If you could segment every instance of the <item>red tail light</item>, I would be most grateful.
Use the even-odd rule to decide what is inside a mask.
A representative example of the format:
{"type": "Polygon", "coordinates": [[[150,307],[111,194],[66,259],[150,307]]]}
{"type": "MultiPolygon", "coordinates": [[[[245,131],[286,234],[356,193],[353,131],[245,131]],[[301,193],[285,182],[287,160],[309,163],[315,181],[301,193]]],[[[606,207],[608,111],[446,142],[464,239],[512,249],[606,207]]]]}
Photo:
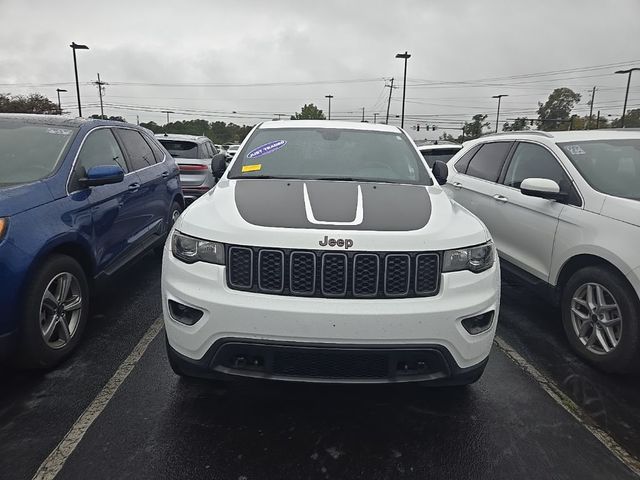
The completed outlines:
{"type": "Polygon", "coordinates": [[[205,165],[179,165],[180,172],[181,171],[199,171],[203,172],[209,169],[209,167],[205,165]]]}

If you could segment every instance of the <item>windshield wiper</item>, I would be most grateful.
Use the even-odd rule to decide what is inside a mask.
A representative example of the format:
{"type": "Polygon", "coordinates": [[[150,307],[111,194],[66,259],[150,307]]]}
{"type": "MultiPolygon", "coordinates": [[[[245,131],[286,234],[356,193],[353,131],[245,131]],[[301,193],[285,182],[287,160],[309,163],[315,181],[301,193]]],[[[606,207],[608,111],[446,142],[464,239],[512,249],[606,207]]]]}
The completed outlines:
{"type": "Polygon", "coordinates": [[[334,177],[314,177],[307,179],[310,180],[333,181],[345,181],[358,182],[381,183],[399,183],[392,181],[388,180],[376,179],[370,179],[351,177],[340,177],[336,176],[334,177]]]}

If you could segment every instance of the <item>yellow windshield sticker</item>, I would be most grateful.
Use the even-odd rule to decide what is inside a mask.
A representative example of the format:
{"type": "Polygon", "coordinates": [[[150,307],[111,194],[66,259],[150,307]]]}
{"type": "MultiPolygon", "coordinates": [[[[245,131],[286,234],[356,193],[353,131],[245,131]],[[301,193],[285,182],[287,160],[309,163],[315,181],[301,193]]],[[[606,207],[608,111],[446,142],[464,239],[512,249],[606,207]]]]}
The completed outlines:
{"type": "Polygon", "coordinates": [[[261,170],[262,165],[260,164],[255,164],[251,165],[243,165],[242,168],[242,173],[252,172],[261,170]]]}

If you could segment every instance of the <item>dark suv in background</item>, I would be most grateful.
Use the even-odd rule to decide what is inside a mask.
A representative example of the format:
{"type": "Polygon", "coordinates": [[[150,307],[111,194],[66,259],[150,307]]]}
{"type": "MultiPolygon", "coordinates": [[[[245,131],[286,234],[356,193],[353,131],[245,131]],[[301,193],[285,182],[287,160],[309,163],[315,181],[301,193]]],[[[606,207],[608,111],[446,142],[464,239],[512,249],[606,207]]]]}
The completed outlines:
{"type": "Polygon", "coordinates": [[[125,123],[99,120],[67,119],[55,116],[27,115],[0,115],[0,356],[11,356],[24,367],[52,368],[77,346],[88,318],[90,294],[98,280],[108,277],[149,249],[161,248],[170,228],[184,207],[177,166],[172,158],[147,130],[125,123]]]}
{"type": "Polygon", "coordinates": [[[208,137],[179,134],[168,134],[156,134],[157,139],[175,159],[180,169],[180,177],[185,199],[190,202],[196,199],[211,189],[216,183],[210,167],[213,156],[220,153],[208,137]]]}

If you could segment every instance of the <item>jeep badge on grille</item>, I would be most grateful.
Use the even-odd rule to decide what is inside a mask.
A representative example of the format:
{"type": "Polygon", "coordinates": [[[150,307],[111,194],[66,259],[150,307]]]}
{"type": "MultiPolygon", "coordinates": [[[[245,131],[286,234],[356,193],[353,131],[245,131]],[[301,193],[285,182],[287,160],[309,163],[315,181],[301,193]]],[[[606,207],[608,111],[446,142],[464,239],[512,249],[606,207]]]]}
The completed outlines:
{"type": "Polygon", "coordinates": [[[338,247],[348,249],[353,246],[353,240],[348,238],[344,239],[337,239],[329,238],[326,235],[323,240],[319,241],[319,245],[321,246],[338,247]]]}

